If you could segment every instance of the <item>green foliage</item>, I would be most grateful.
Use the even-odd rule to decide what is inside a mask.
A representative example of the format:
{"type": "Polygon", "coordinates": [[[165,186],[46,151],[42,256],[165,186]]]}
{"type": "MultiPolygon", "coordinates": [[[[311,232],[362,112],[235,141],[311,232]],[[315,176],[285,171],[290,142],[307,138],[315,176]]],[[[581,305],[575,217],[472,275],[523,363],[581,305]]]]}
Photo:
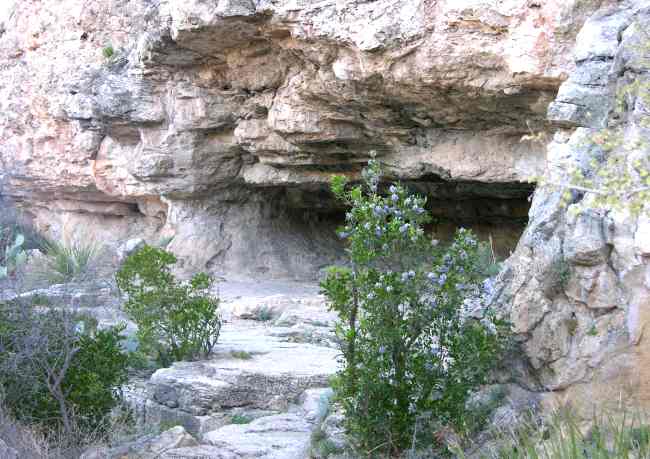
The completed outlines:
{"type": "Polygon", "coordinates": [[[25,238],[23,234],[16,234],[15,239],[4,247],[4,253],[2,257],[2,263],[0,266],[0,279],[7,277],[16,272],[16,270],[26,263],[27,259],[27,255],[23,248],[25,238]]]}
{"type": "Polygon", "coordinates": [[[243,414],[235,414],[231,416],[230,421],[233,424],[248,424],[252,422],[253,418],[250,416],[243,414]]]}
{"type": "Polygon", "coordinates": [[[174,255],[161,249],[150,246],[146,246],[127,258],[116,276],[117,284],[120,290],[128,296],[124,307],[125,311],[138,326],[137,337],[141,351],[153,357],[163,366],[168,366],[173,361],[198,359],[209,355],[217,341],[221,326],[221,322],[218,312],[219,300],[208,295],[212,280],[204,273],[195,274],[189,282],[178,282],[173,275],[170,268],[177,261],[174,255]]]}
{"type": "Polygon", "coordinates": [[[273,312],[272,308],[265,306],[261,306],[256,312],[253,318],[255,320],[265,322],[271,321],[273,318],[273,312]]]}
{"type": "Polygon", "coordinates": [[[123,384],[127,382],[127,371],[130,357],[122,350],[121,343],[124,338],[122,334],[125,327],[121,326],[102,330],[98,330],[91,335],[84,334],[79,337],[79,350],[67,376],[65,385],[68,390],[68,396],[74,407],[78,417],[78,421],[90,427],[99,425],[105,417],[121,398],[119,388],[123,384]]]}
{"type": "Polygon", "coordinates": [[[249,360],[253,358],[252,354],[246,351],[238,350],[240,351],[231,351],[230,354],[233,358],[243,360],[249,360]]]}
{"type": "MultiPolygon", "coordinates": [[[[575,213],[586,207],[630,212],[634,216],[650,211],[647,205],[650,200],[650,145],[644,130],[650,127],[650,117],[647,113],[632,107],[650,103],[650,82],[635,75],[620,76],[616,94],[614,112],[610,118],[606,127],[592,130],[585,140],[583,147],[591,150],[591,158],[588,164],[576,165],[568,171],[567,176],[557,182],[541,179],[539,183],[555,187],[562,192],[563,205],[567,206],[575,201],[575,196],[581,194],[588,198],[570,208],[575,213]],[[629,129],[628,122],[636,124],[639,128],[629,129]]],[[[646,72],[650,70],[650,60],[646,57],[650,51],[650,37],[644,31],[645,27],[640,23],[630,26],[641,37],[639,45],[633,46],[628,45],[627,53],[636,66],[643,68],[646,72]]]]}
{"type": "Polygon", "coordinates": [[[339,314],[341,321],[337,328],[344,364],[334,384],[336,396],[344,408],[346,427],[359,450],[399,454],[407,449],[434,442],[434,432],[447,426],[462,430],[467,412],[466,402],[472,390],[485,382],[505,343],[505,324],[486,311],[481,321],[470,318],[470,310],[483,307],[481,298],[493,286],[486,281],[480,262],[482,248],[469,231],[462,229],[458,231],[452,244],[446,249],[424,236],[423,225],[430,220],[424,209],[425,199],[410,194],[400,185],[391,186],[386,197],[378,192],[380,173],[378,163],[372,159],[364,173],[365,184],[348,189],[344,178],[337,177],[332,182],[332,191],[351,208],[339,235],[348,241],[349,267],[332,267],[321,285],[331,308],[339,314]]]}
{"type": "Polygon", "coordinates": [[[104,58],[109,59],[113,58],[115,54],[115,51],[112,45],[106,45],[102,50],[102,56],[103,54],[104,58]]]}
{"type": "MultiPolygon", "coordinates": [[[[523,423],[516,428],[499,433],[498,447],[482,452],[481,458],[536,459],[626,459],[650,457],[650,428],[642,416],[621,413],[616,415],[598,414],[591,421],[591,429],[585,430],[582,423],[567,409],[557,411],[547,420],[523,423]]],[[[454,452],[457,457],[463,459],[467,457],[459,449],[454,452]]]]}
{"type": "Polygon", "coordinates": [[[106,417],[122,398],[118,388],[127,381],[129,356],[121,347],[123,327],[113,327],[103,330],[97,330],[85,324],[92,323],[85,316],[64,310],[50,309],[40,313],[29,303],[9,302],[0,305],[0,397],[5,405],[17,419],[54,429],[58,426],[69,432],[75,431],[84,432],[95,431],[105,426],[106,417]]]}
{"type": "Polygon", "coordinates": [[[326,459],[334,455],[344,453],[343,449],[338,447],[332,440],[328,438],[326,433],[318,426],[312,433],[311,438],[310,457],[317,459],[326,459]]]}
{"type": "Polygon", "coordinates": [[[43,246],[44,258],[44,262],[36,268],[35,275],[51,284],[59,284],[74,281],[81,281],[87,279],[91,273],[98,254],[98,249],[93,243],[46,241],[43,246]]]}

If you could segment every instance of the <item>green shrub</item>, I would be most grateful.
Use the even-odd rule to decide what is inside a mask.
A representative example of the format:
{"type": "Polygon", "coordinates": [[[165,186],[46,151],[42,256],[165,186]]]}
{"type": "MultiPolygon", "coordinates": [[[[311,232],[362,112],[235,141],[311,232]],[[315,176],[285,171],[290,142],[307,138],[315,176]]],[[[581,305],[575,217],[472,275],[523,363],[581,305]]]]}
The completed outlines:
{"type": "Polygon", "coordinates": [[[333,194],[351,207],[339,236],[348,240],[349,267],[332,267],[321,285],[332,309],[339,313],[341,322],[337,328],[344,364],[334,385],[336,396],[344,408],[346,428],[360,451],[398,455],[407,449],[436,442],[433,433],[447,427],[463,428],[467,400],[472,390],[485,382],[503,347],[505,323],[486,312],[481,320],[470,319],[470,309],[482,308],[481,299],[490,286],[480,269],[480,246],[468,230],[459,229],[451,246],[446,249],[425,237],[423,226],[430,219],[424,209],[425,199],[410,194],[401,186],[390,186],[388,196],[378,193],[380,173],[378,163],[372,159],[364,173],[365,183],[350,189],[343,178],[337,176],[332,183],[333,194]]]}
{"type": "Polygon", "coordinates": [[[198,359],[209,355],[217,341],[221,326],[220,318],[218,312],[219,300],[208,295],[212,280],[204,273],[195,274],[189,282],[178,282],[171,272],[170,267],[178,261],[174,255],[161,249],[147,246],[127,258],[116,276],[118,288],[128,296],[124,308],[130,317],[138,326],[137,334],[140,350],[153,357],[163,366],[168,366],[173,361],[198,359]]]}
{"type": "Polygon", "coordinates": [[[18,420],[31,424],[35,423],[53,430],[60,428],[67,433],[86,432],[101,429],[107,416],[120,400],[119,387],[127,381],[129,357],[121,345],[123,327],[113,327],[103,330],[96,330],[84,324],[91,322],[85,316],[65,310],[54,309],[38,312],[30,302],[16,301],[0,304],[0,397],[5,405],[18,420]]]}

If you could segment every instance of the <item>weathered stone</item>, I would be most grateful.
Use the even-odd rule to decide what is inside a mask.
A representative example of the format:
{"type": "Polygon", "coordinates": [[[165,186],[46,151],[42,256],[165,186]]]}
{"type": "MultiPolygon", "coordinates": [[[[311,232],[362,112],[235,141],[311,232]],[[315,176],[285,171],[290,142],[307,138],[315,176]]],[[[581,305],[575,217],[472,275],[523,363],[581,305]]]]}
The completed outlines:
{"type": "Polygon", "coordinates": [[[0,440],[0,457],[4,459],[18,459],[18,453],[14,448],[10,448],[1,438],[0,440]]]}
{"type": "Polygon", "coordinates": [[[598,309],[609,309],[617,307],[621,307],[624,303],[623,295],[619,287],[619,281],[615,273],[607,266],[592,268],[576,268],[570,281],[565,291],[567,295],[574,300],[584,304],[589,308],[598,309]]]}
{"type": "MultiPolygon", "coordinates": [[[[7,83],[0,92],[0,124],[2,193],[14,197],[42,231],[55,238],[85,229],[113,249],[123,241],[139,237],[150,243],[175,235],[170,248],[178,254],[185,270],[206,269],[220,275],[307,279],[317,277],[321,268],[339,260],[341,244],[329,236],[339,222],[340,208],[326,191],[332,172],[341,171],[355,179],[373,149],[383,161],[390,176],[423,182],[432,198],[493,201],[464,210],[463,225],[479,227],[486,239],[505,219],[482,213],[486,208],[523,207],[532,187],[520,184],[543,170],[543,145],[519,140],[544,121],[546,108],[564,78],[574,66],[569,56],[578,29],[594,8],[577,0],[548,2],[538,9],[521,0],[507,3],[407,0],[319,2],[228,0],[153,3],[139,0],[123,5],[112,0],[103,0],[88,8],[82,0],[56,0],[45,7],[31,0],[7,3],[0,40],[0,60],[7,83]]],[[[435,205],[453,224],[459,209],[435,205]]],[[[502,253],[507,254],[523,227],[519,225],[502,253]]]]}
{"type": "Polygon", "coordinates": [[[146,245],[145,241],[141,237],[136,239],[130,239],[126,241],[118,247],[116,252],[118,260],[121,262],[140,249],[146,245]]]}
{"type": "Polygon", "coordinates": [[[634,236],[634,247],[637,254],[643,257],[650,257],[650,218],[639,218],[639,223],[634,236]]]}
{"type": "MultiPolygon", "coordinates": [[[[525,352],[525,363],[533,367],[529,375],[519,377],[520,381],[541,392],[546,408],[570,402],[578,414],[588,416],[598,404],[619,400],[621,392],[634,401],[636,409],[649,406],[650,397],[644,369],[648,367],[648,344],[643,332],[650,322],[645,311],[650,297],[647,264],[647,217],[618,209],[596,207],[591,193],[572,192],[568,206],[559,199],[563,190],[548,185],[537,190],[532,202],[529,224],[514,254],[508,261],[511,277],[505,278],[500,303],[510,314],[516,336],[525,352]],[[553,272],[562,274],[551,282],[553,272]]],[[[577,169],[593,180],[593,187],[600,187],[599,162],[605,157],[595,136],[605,126],[614,129],[628,147],[616,145],[606,152],[607,158],[617,158],[632,169],[637,162],[646,163],[647,152],[642,142],[636,143],[643,118],[636,115],[644,111],[632,98],[621,100],[621,95],[635,80],[642,65],[640,59],[640,31],[649,19],[645,2],[630,1],[601,11],[590,19],[579,36],[581,40],[576,50],[576,69],[560,89],[556,101],[549,109],[549,118],[566,126],[589,126],[558,133],[548,147],[547,170],[543,180],[555,185],[571,179],[571,171],[577,169]],[[569,114],[563,118],[556,113],[566,109],[569,114]]]]}
{"type": "Polygon", "coordinates": [[[292,414],[285,414],[261,418],[248,424],[226,426],[204,435],[204,440],[210,444],[219,447],[223,450],[233,453],[234,457],[253,458],[301,459],[307,457],[310,443],[312,427],[310,423],[300,415],[292,414]]]}
{"type": "Polygon", "coordinates": [[[133,459],[158,459],[160,455],[169,450],[173,449],[198,446],[197,440],[187,433],[184,428],[180,426],[176,426],[157,435],[141,438],[133,442],[113,448],[108,448],[92,449],[84,453],[80,459],[121,459],[125,457],[133,459]]]}
{"type": "Polygon", "coordinates": [[[566,260],[572,263],[580,265],[592,266],[600,264],[606,260],[608,253],[608,249],[604,235],[603,218],[597,216],[586,214],[588,215],[580,215],[573,226],[571,234],[567,236],[564,242],[564,251],[566,260]]]}

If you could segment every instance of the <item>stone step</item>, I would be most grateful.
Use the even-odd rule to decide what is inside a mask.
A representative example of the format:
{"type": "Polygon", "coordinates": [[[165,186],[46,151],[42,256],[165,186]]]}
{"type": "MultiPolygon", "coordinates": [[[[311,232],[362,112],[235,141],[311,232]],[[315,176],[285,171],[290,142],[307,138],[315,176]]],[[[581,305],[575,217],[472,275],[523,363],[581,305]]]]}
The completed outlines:
{"type": "Polygon", "coordinates": [[[338,351],[332,348],[305,343],[286,342],[282,337],[275,336],[275,328],[249,321],[238,321],[224,324],[218,345],[210,360],[195,362],[177,362],[170,367],[156,371],[149,380],[140,385],[140,390],[131,390],[127,396],[146,423],[178,423],[197,436],[228,423],[232,410],[267,410],[273,413],[284,412],[299,401],[308,389],[328,387],[330,376],[336,374],[338,351]]]}
{"type": "Polygon", "coordinates": [[[238,459],[258,458],[265,459],[303,459],[308,457],[313,433],[327,413],[332,390],[322,389],[308,389],[302,396],[300,405],[292,405],[287,412],[275,415],[258,418],[247,424],[229,424],[203,435],[203,442],[209,444],[196,447],[179,448],[168,451],[163,457],[171,458],[186,457],[200,457],[238,459]]]}

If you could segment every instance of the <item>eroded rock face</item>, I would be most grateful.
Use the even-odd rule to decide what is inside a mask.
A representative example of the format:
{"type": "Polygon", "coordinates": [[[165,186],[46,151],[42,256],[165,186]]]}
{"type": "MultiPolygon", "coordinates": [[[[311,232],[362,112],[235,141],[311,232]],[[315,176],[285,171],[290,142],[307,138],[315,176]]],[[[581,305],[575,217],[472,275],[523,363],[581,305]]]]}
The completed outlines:
{"type": "MultiPolygon", "coordinates": [[[[44,5],[34,0],[7,5],[0,34],[0,56],[4,83],[0,90],[1,193],[15,199],[43,230],[56,236],[88,233],[110,245],[134,236],[152,240],[175,235],[171,246],[189,269],[207,269],[230,275],[307,278],[338,259],[342,248],[332,235],[342,213],[325,190],[332,171],[356,177],[372,150],[377,152],[391,177],[419,182],[435,203],[458,201],[463,209],[445,208],[442,217],[487,234],[504,225],[497,209],[515,207],[524,218],[531,186],[520,184],[543,169],[543,145],[519,140],[535,126],[545,126],[546,111],[560,84],[575,67],[569,53],[581,24],[601,2],[563,1],[441,1],[420,0],[338,1],[196,0],[180,2],[56,0],[44,5]]],[[[523,227],[519,220],[497,249],[506,254],[523,227]]]]}
{"type": "MultiPolygon", "coordinates": [[[[629,401],[637,407],[650,405],[648,386],[648,339],[643,335],[649,323],[650,299],[650,263],[647,247],[650,231],[647,214],[636,216],[624,209],[593,207],[593,195],[573,192],[568,204],[562,202],[560,190],[551,185],[538,188],[533,199],[529,224],[502,277],[504,288],[499,299],[509,313],[530,369],[519,380],[532,389],[547,393],[549,400],[571,403],[588,415],[593,405],[622,400],[629,401]]],[[[591,18],[579,34],[579,43],[575,51],[576,69],[560,89],[557,99],[549,108],[549,118],[561,128],[548,145],[546,183],[562,183],[573,169],[581,169],[588,176],[595,177],[605,157],[616,156],[629,168],[639,160],[644,168],[650,156],[647,90],[648,86],[647,37],[644,32],[650,24],[650,5],[646,2],[625,2],[617,8],[604,9],[591,18]],[[604,129],[617,139],[610,148],[598,140],[604,129]]]]}

